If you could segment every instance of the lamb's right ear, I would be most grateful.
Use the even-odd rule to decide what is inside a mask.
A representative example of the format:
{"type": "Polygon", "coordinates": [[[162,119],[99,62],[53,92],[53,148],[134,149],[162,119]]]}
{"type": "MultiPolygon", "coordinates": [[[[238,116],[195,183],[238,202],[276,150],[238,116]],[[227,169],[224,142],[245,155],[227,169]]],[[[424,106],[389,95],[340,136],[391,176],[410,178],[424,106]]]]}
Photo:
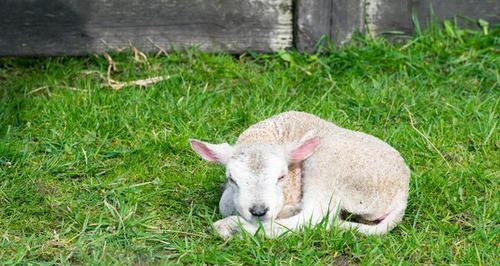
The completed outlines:
{"type": "Polygon", "coordinates": [[[292,146],[289,150],[288,153],[288,161],[291,163],[298,163],[306,159],[313,154],[317,147],[319,146],[320,142],[320,138],[318,137],[311,137],[313,138],[309,138],[302,141],[297,145],[292,146]]]}
{"type": "Polygon", "coordinates": [[[217,162],[222,164],[226,164],[233,153],[233,147],[227,143],[219,144],[212,144],[193,139],[190,139],[189,141],[192,149],[197,153],[204,159],[211,162],[217,162]]]}

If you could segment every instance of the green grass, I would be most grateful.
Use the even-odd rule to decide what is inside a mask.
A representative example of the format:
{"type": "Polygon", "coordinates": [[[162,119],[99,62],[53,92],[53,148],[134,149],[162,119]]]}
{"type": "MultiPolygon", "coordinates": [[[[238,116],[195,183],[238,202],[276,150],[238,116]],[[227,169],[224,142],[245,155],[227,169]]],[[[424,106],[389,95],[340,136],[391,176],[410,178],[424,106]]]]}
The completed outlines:
{"type": "Polygon", "coordinates": [[[448,25],[446,30],[432,28],[399,45],[361,36],[342,49],[327,49],[323,54],[307,55],[291,52],[273,54],[232,56],[207,54],[189,51],[162,56],[149,55],[149,63],[136,62],[130,52],[111,55],[118,67],[112,78],[123,81],[163,75],[171,78],[146,88],[130,87],[115,91],[101,85],[107,69],[107,61],[102,57],[20,58],[0,59],[0,264],[171,264],[285,264],[304,265],[333,263],[374,264],[446,264],[493,265],[499,262],[499,153],[498,114],[500,29],[490,29],[489,33],[458,30],[448,25]],[[220,217],[217,208],[223,169],[203,161],[190,150],[187,141],[191,137],[217,142],[234,142],[240,132],[253,123],[287,110],[299,110],[313,113],[344,127],[372,134],[386,141],[400,151],[412,170],[409,205],[403,223],[383,237],[365,237],[354,232],[328,231],[322,226],[270,240],[249,236],[225,242],[205,229],[220,217]]]}

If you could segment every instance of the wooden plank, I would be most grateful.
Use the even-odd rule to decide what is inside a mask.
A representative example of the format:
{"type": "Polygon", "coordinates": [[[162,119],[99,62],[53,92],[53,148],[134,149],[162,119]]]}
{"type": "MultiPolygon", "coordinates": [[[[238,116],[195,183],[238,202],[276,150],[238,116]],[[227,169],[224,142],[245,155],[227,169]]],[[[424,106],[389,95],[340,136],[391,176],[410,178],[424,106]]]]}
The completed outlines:
{"type": "Polygon", "coordinates": [[[318,43],[323,35],[328,35],[330,34],[332,18],[332,0],[296,0],[296,11],[295,15],[296,19],[295,24],[295,46],[301,51],[313,52],[318,43]]]}
{"type": "Polygon", "coordinates": [[[456,18],[458,23],[464,26],[476,26],[477,19],[483,19],[490,22],[492,24],[496,24],[500,23],[500,1],[496,0],[420,0],[416,1],[413,1],[412,9],[417,13],[420,23],[424,27],[428,24],[432,16],[432,11],[436,17],[441,20],[446,19],[452,20],[456,18]]]}
{"type": "Polygon", "coordinates": [[[100,53],[113,49],[127,47],[129,43],[143,51],[157,51],[159,46],[166,50],[179,49],[195,46],[204,51],[223,51],[234,53],[249,51],[271,52],[292,46],[292,0],[233,0],[229,1],[215,0],[99,0],[2,0],[0,4],[0,55],[78,55],[92,53],[100,53]]]}
{"type": "Polygon", "coordinates": [[[433,12],[436,19],[440,21],[444,19],[452,19],[457,18],[459,23],[463,26],[468,26],[475,25],[478,18],[482,18],[494,24],[500,22],[500,1],[496,0],[414,0],[410,1],[406,0],[366,0],[367,4],[366,9],[367,25],[368,31],[374,35],[382,34],[389,31],[397,31],[404,32],[409,34],[413,32],[414,25],[411,19],[412,13],[416,13],[422,27],[425,27],[432,18],[433,12]],[[473,19],[469,22],[465,17],[473,19]]]}
{"type": "Polygon", "coordinates": [[[296,46],[299,50],[311,52],[315,51],[319,41],[326,36],[336,44],[343,44],[351,38],[353,32],[363,30],[364,18],[364,0],[298,0],[296,3],[296,25],[295,40],[296,46]]]}
{"type": "Polygon", "coordinates": [[[413,27],[411,20],[411,3],[414,1],[404,0],[366,0],[366,21],[367,19],[366,27],[366,31],[373,35],[378,35],[393,31],[407,32],[411,32],[413,27]]]}
{"type": "Polygon", "coordinates": [[[331,38],[336,44],[341,45],[351,40],[352,34],[357,31],[364,31],[364,9],[365,1],[361,0],[332,0],[332,21],[331,25],[330,34],[331,38]]]}

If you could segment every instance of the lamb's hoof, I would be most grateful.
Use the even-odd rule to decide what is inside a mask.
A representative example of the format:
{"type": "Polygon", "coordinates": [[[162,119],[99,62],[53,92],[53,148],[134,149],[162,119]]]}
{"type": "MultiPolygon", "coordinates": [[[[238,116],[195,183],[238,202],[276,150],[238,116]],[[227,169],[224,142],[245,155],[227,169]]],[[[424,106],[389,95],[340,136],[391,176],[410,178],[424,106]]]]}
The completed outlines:
{"type": "Polygon", "coordinates": [[[227,239],[239,232],[239,230],[237,222],[238,222],[235,216],[232,216],[218,221],[213,224],[213,227],[222,238],[227,239]]]}

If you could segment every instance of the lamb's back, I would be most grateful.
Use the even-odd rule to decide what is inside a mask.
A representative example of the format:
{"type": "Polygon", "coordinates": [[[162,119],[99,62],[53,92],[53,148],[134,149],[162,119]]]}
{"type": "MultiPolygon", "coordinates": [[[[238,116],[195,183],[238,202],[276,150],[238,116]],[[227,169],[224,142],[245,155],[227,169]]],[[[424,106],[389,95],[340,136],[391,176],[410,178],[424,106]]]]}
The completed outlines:
{"type": "Polygon", "coordinates": [[[289,111],[274,116],[253,125],[240,134],[236,143],[237,144],[270,143],[268,144],[281,144],[297,142],[307,133],[311,131],[317,136],[321,136],[325,129],[330,124],[316,116],[307,113],[295,111],[289,111]]]}

